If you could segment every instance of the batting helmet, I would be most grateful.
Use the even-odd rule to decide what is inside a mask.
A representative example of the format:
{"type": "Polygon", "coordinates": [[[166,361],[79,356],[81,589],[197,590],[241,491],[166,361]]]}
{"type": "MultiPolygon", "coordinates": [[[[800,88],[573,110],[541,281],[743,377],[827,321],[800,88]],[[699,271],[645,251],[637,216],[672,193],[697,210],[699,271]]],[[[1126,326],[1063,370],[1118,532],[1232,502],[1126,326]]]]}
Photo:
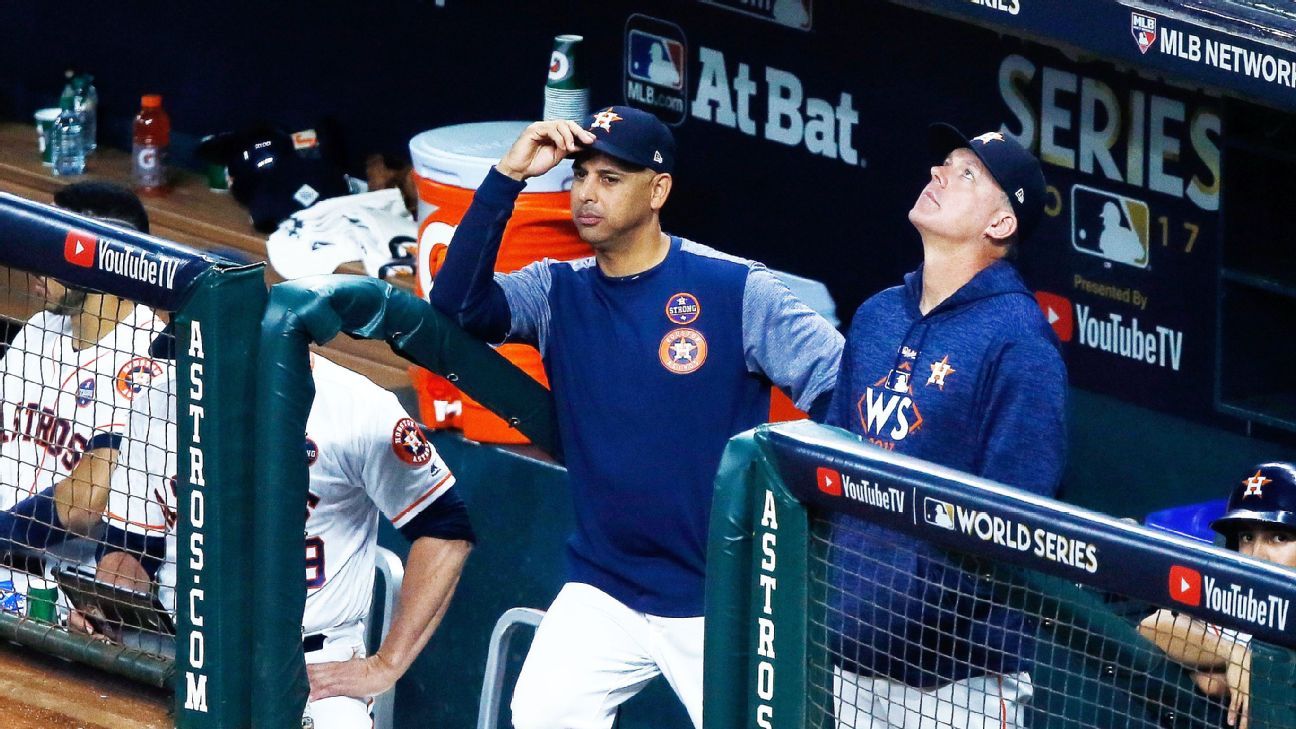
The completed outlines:
{"type": "Polygon", "coordinates": [[[1225,514],[1211,523],[1211,528],[1226,537],[1228,547],[1234,549],[1238,547],[1237,531],[1246,523],[1264,523],[1296,530],[1296,466],[1286,462],[1273,462],[1260,465],[1243,477],[1233,488],[1228,500],[1225,514]]]}

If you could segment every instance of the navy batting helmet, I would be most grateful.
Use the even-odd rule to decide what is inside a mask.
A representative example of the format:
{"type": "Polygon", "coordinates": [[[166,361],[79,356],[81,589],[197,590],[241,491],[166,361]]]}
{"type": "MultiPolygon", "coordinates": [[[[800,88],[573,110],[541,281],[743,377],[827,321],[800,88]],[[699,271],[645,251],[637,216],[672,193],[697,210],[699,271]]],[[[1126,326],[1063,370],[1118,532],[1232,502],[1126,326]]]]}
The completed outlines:
{"type": "Polygon", "coordinates": [[[1296,531],[1296,466],[1286,462],[1264,463],[1248,471],[1233,488],[1228,500],[1225,514],[1211,523],[1212,529],[1225,536],[1229,548],[1237,549],[1238,544],[1237,531],[1247,523],[1261,523],[1280,526],[1296,531]]]}

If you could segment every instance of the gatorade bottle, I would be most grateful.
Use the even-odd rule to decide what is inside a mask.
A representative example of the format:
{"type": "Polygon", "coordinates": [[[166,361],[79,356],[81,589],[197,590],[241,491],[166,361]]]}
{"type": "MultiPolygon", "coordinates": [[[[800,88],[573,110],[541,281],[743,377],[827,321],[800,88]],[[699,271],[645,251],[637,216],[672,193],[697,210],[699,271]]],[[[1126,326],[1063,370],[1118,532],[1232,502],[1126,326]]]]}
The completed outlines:
{"type": "Polygon", "coordinates": [[[141,110],[134,121],[133,136],[133,178],[137,192],[146,195],[156,195],[165,194],[167,190],[166,159],[169,142],[170,120],[162,105],[162,96],[148,93],[141,98],[141,110]]]}

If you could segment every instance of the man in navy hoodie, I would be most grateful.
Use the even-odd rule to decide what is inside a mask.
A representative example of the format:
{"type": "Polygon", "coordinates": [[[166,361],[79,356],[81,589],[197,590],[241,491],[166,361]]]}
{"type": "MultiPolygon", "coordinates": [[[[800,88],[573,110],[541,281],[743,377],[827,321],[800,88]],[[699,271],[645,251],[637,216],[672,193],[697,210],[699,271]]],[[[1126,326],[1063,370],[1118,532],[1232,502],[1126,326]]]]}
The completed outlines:
{"type": "Polygon", "coordinates": [[[698,728],[702,719],[703,596],[707,529],[714,479],[728,438],[767,420],[771,384],[784,388],[805,411],[827,410],[843,340],[828,322],[799,301],[765,267],[662,232],[659,215],[672,189],[675,146],[670,130],[652,114],[618,105],[600,110],[579,124],[567,120],[531,124],[482,183],[456,231],[431,293],[432,304],[487,341],[517,340],[538,344],[552,389],[575,509],[576,530],[568,542],[568,580],[543,619],[519,677],[511,705],[517,729],[609,728],[617,708],[656,676],[664,674],[698,728]],[[547,172],[568,156],[573,156],[572,215],[578,233],[596,255],[577,261],[539,261],[509,275],[491,276],[502,234],[526,179],[547,172]]]}
{"type": "MultiPolygon", "coordinates": [[[[1042,214],[1045,185],[1039,162],[1013,140],[995,131],[969,139],[949,125],[933,125],[929,138],[937,163],[908,217],[923,239],[924,263],[899,286],[880,292],[863,303],[853,318],[827,423],[848,429],[872,444],[1046,496],[1055,495],[1064,464],[1066,374],[1057,339],[1007,255],[1026,240],[1042,214]]],[[[835,517],[830,550],[830,627],[836,635],[835,699],[839,727],[1021,727],[1032,689],[1026,660],[1035,626],[1023,615],[991,599],[987,585],[922,541],[851,518],[835,517]]]]}

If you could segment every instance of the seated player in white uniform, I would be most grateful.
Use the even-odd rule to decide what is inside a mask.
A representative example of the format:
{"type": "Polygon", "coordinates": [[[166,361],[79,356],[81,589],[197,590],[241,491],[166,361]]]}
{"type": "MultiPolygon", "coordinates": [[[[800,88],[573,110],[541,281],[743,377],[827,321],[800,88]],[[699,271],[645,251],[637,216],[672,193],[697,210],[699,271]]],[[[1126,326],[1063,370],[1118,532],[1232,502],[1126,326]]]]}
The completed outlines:
{"type": "MultiPolygon", "coordinates": [[[[1162,609],[1142,621],[1138,630],[1174,660],[1194,670],[1193,677],[1198,689],[1209,695],[1229,699],[1228,725],[1240,729],[1246,729],[1249,717],[1251,652],[1249,635],[1217,626],[1170,610],[1162,609]]],[[[1224,516],[1212,522],[1211,528],[1225,536],[1227,546],[1249,556],[1296,570],[1296,465],[1281,462],[1263,464],[1251,469],[1233,486],[1224,516]]]]}
{"type": "MultiPolygon", "coordinates": [[[[0,529],[0,557],[38,572],[50,549],[60,558],[84,561],[93,559],[94,545],[84,541],[60,546],[70,532],[85,535],[97,526],[107,501],[106,483],[115,462],[131,404],[156,382],[169,378],[169,364],[150,357],[148,348],[165,325],[149,308],[112,295],[78,289],[47,277],[31,276],[32,294],[45,305],[18,332],[0,359],[0,529]],[[29,547],[31,552],[16,551],[14,545],[29,547]]],[[[54,196],[55,205],[111,224],[148,233],[146,210],[132,191],[110,183],[81,182],[62,188],[54,196]]],[[[26,574],[4,570],[0,577],[25,583],[26,574]]]]}
{"type": "MultiPolygon", "coordinates": [[[[307,502],[304,640],[311,690],[307,711],[316,729],[371,727],[368,698],[390,689],[421,651],[444,615],[474,539],[465,506],[452,487],[455,479],[433,447],[394,396],[366,378],[318,356],[311,357],[316,394],[308,419],[304,455],[311,467],[307,502]],[[389,635],[374,655],[366,656],[364,639],[373,588],[379,512],[412,541],[403,585],[389,635]]],[[[120,466],[112,479],[105,552],[98,563],[98,579],[144,590],[156,579],[162,604],[175,613],[175,397],[170,388],[158,391],[135,407],[120,466]]],[[[86,623],[74,624],[93,632],[86,623]]]]}

